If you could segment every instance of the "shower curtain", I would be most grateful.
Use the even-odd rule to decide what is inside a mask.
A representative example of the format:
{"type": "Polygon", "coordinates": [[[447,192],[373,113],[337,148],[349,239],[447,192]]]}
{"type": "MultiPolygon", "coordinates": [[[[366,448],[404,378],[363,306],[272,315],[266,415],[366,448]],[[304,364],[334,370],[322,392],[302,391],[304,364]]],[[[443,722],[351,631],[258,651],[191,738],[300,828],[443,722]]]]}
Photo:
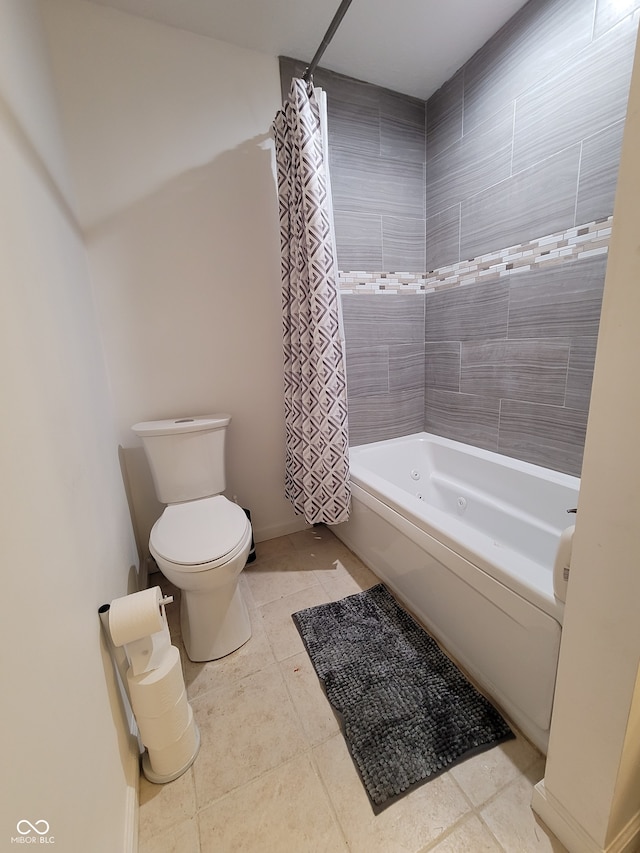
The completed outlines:
{"type": "Polygon", "coordinates": [[[282,281],[286,448],[285,493],[296,511],[310,524],[321,522],[335,524],[348,520],[350,508],[346,374],[336,267],[336,257],[327,160],[321,125],[322,111],[318,96],[324,95],[301,79],[293,79],[288,99],[274,121],[280,220],[282,281]]]}

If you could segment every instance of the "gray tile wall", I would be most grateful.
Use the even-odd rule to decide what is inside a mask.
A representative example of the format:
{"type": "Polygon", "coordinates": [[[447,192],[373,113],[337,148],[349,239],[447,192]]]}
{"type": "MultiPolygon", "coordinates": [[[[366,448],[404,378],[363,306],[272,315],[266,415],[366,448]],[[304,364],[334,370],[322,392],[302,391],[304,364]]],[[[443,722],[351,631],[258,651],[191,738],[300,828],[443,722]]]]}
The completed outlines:
{"type": "Polygon", "coordinates": [[[346,355],[350,445],[356,445],[422,431],[424,426],[425,371],[424,344],[424,295],[343,295],[342,301],[347,349],[346,355]]]}
{"type": "MultiPolygon", "coordinates": [[[[638,25],[640,0],[632,0],[623,13],[615,0],[532,0],[427,102],[426,162],[423,106],[417,101],[320,70],[314,80],[328,91],[331,166],[340,270],[424,272],[608,217],[612,212],[627,96],[638,25]]],[[[441,289],[425,295],[344,295],[351,445],[398,436],[423,429],[579,476],[580,472],[606,262],[606,254],[519,273],[506,279],[441,289]]],[[[284,96],[292,73],[302,74],[304,64],[281,59],[284,96]]]]}
{"type": "Polygon", "coordinates": [[[621,5],[614,0],[531,0],[427,102],[427,139],[426,260],[428,271],[612,214],[623,126],[638,25],[640,0],[621,5]]]}
{"type": "MultiPolygon", "coordinates": [[[[426,159],[425,102],[318,68],[314,75],[314,84],[327,91],[330,163],[338,260],[340,270],[424,272],[426,263],[425,250],[425,163],[426,159]]],[[[283,98],[287,95],[292,75],[303,75],[305,63],[281,57],[280,64],[283,98]]]]}
{"type": "MultiPolygon", "coordinates": [[[[640,0],[634,0],[623,8],[612,0],[531,0],[427,103],[427,270],[431,270],[605,217],[612,213],[627,98],[638,25],[640,0]]],[[[426,294],[426,366],[425,429],[571,474],[580,473],[606,261],[606,256],[583,259],[519,274],[510,280],[426,294]]]]}
{"type": "Polygon", "coordinates": [[[504,280],[426,294],[425,430],[578,476],[580,472],[606,263],[606,257],[600,256],[560,264],[547,270],[528,270],[504,280]]]}

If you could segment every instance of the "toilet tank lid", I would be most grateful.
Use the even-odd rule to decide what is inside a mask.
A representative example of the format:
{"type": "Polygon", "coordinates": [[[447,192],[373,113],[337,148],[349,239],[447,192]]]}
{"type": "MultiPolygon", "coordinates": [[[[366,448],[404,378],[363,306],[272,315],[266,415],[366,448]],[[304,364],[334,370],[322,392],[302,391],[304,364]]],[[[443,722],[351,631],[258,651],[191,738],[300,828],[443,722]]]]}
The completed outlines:
{"type": "Polygon", "coordinates": [[[139,436],[152,436],[165,435],[206,430],[224,429],[230,423],[231,415],[224,413],[210,415],[200,416],[192,416],[138,423],[131,427],[132,431],[139,436]]]}

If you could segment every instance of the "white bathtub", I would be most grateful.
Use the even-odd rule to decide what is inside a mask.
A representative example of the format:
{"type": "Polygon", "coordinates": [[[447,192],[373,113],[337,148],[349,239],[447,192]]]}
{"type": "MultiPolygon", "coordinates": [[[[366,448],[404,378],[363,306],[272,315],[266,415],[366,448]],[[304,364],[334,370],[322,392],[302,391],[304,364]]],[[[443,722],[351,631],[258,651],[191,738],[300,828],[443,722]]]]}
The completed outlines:
{"type": "MultiPolygon", "coordinates": [[[[576,518],[566,510],[576,507],[580,482],[577,478],[429,434],[423,433],[351,448],[350,459],[353,503],[350,520],[331,529],[373,570],[536,746],[546,753],[554,691],[564,604],[554,593],[553,567],[561,534],[576,518]]],[[[559,581],[555,590],[562,595],[559,581]]]]}

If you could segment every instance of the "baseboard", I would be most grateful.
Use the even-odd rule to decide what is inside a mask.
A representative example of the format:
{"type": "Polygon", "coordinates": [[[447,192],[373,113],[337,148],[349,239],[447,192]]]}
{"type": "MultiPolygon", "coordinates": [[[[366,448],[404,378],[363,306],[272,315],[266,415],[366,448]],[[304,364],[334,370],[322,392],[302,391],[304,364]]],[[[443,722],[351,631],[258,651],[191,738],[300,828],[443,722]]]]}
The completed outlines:
{"type": "Polygon", "coordinates": [[[254,527],[254,538],[256,543],[301,531],[311,527],[301,518],[281,524],[258,528],[254,527]]]}
{"type": "Polygon", "coordinates": [[[132,780],[133,784],[128,785],[127,789],[125,807],[124,838],[123,849],[124,853],[138,853],[139,819],[139,799],[138,795],[140,767],[138,750],[136,749],[131,751],[130,756],[131,767],[128,769],[127,778],[132,780]]]}
{"type": "Polygon", "coordinates": [[[546,790],[543,778],[534,788],[532,803],[532,808],[545,824],[557,837],[571,853],[604,853],[603,849],[598,845],[584,829],[566,810],[558,800],[546,790]]]}
{"type": "Polygon", "coordinates": [[[606,853],[636,853],[640,848],[640,811],[638,811],[618,835],[611,844],[606,847],[606,853]]]}
{"type": "Polygon", "coordinates": [[[566,810],[558,800],[546,790],[543,779],[535,786],[532,801],[532,807],[541,819],[571,853],[636,853],[640,848],[640,812],[637,812],[634,816],[613,841],[603,849],[566,810]]]}

